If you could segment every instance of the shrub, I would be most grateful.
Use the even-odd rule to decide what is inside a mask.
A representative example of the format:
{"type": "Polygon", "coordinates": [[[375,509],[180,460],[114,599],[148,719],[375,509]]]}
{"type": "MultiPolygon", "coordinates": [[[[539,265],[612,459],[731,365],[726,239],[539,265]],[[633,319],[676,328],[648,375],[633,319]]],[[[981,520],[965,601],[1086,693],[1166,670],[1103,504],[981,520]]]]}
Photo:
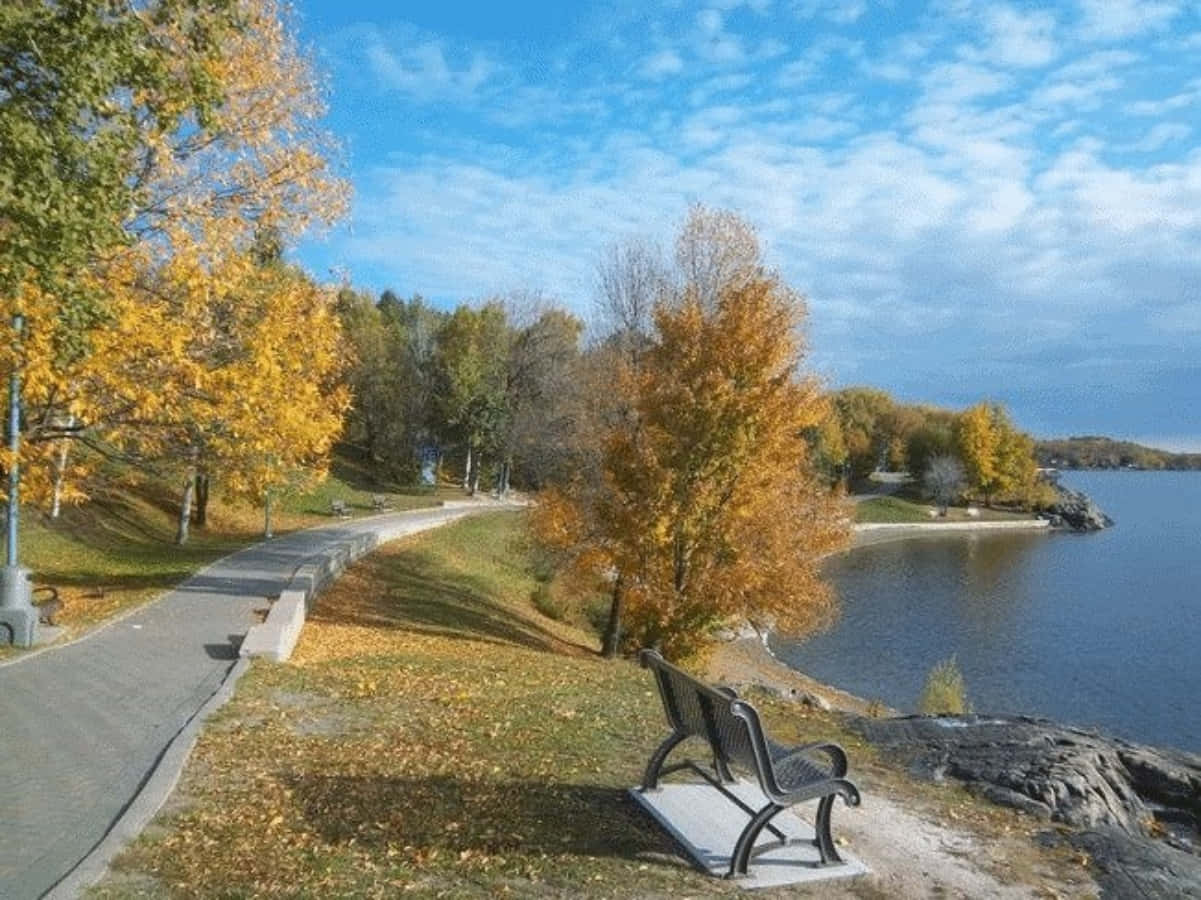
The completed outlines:
{"type": "Polygon", "coordinates": [[[968,701],[963,677],[957,663],[956,658],[952,657],[935,665],[928,675],[921,695],[918,702],[918,711],[923,714],[932,715],[960,715],[970,713],[973,709],[968,701]]]}
{"type": "Polygon", "coordinates": [[[531,593],[530,598],[532,605],[543,615],[560,622],[565,618],[566,612],[565,606],[559,599],[554,596],[549,584],[543,582],[538,584],[531,593]]]}

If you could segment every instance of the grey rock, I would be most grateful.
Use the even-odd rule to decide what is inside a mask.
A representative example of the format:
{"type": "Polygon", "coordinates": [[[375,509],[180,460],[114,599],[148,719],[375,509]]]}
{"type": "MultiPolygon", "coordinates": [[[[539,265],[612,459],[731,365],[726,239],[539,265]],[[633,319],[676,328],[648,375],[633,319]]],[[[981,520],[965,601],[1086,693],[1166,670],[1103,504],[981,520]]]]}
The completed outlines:
{"type": "Polygon", "coordinates": [[[1082,492],[1073,491],[1058,484],[1053,484],[1058,495],[1057,500],[1043,511],[1050,519],[1052,525],[1056,527],[1066,527],[1079,531],[1090,531],[1099,530],[1114,525],[1113,520],[1100,509],[1090,497],[1082,492]]]}
{"type": "Polygon", "coordinates": [[[1028,717],[909,717],[886,719],[847,717],[850,728],[904,763],[916,774],[934,781],[955,778],[979,797],[1075,828],[1067,839],[1096,860],[1107,896],[1201,897],[1201,756],[1133,743],[1028,717]]]}

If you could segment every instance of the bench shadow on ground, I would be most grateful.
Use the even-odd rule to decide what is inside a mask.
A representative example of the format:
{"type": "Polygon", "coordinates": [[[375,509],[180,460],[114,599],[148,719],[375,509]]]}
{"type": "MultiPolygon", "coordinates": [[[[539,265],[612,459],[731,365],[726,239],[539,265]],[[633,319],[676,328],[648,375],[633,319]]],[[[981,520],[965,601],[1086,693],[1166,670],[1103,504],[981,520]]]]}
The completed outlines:
{"type": "Polygon", "coordinates": [[[408,777],[303,775],[288,780],[293,798],[309,824],[327,841],[377,847],[393,844],[425,851],[431,850],[493,854],[572,855],[636,859],[653,855],[659,860],[676,855],[672,841],[650,822],[623,790],[594,785],[525,780],[464,780],[448,776],[408,777]]]}
{"type": "Polygon", "coordinates": [[[320,597],[309,617],[310,621],[378,628],[398,628],[432,636],[514,645],[540,650],[577,655],[595,655],[594,649],[564,639],[529,616],[487,595],[485,580],[468,576],[439,564],[428,554],[415,550],[383,557],[370,557],[359,563],[361,577],[374,588],[369,595],[351,591],[336,591],[320,597]]]}

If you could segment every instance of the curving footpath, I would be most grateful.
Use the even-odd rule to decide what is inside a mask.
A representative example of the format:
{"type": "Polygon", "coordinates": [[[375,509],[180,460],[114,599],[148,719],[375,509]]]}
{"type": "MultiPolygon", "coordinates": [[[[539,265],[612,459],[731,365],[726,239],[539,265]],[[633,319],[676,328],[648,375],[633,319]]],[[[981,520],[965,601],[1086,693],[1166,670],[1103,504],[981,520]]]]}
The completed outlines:
{"type": "Polygon", "coordinates": [[[335,577],[342,565],[382,542],[444,524],[465,515],[504,505],[484,502],[449,505],[437,509],[381,515],[290,534],[249,547],[209,566],[155,601],[74,642],[25,655],[0,667],[0,898],[73,897],[101,874],[110,857],[148,821],[174,786],[204,716],[227,699],[246,664],[237,649],[250,628],[261,621],[261,611],[304,571],[318,570],[335,577]]]}

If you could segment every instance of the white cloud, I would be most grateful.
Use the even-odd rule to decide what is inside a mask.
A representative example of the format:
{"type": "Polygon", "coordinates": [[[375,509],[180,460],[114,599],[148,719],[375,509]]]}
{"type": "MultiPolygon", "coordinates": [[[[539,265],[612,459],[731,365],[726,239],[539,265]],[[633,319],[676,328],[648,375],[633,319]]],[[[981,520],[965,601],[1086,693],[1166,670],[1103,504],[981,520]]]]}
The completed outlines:
{"type": "Polygon", "coordinates": [[[657,52],[646,58],[640,67],[640,72],[645,78],[658,79],[681,72],[684,67],[683,59],[674,50],[668,49],[657,52]]]}
{"type": "Polygon", "coordinates": [[[697,14],[696,19],[697,26],[703,34],[714,36],[718,35],[723,31],[724,25],[723,14],[718,10],[710,8],[703,10],[697,14]]]}
{"type": "Polygon", "coordinates": [[[488,82],[500,75],[500,66],[478,51],[453,52],[444,40],[405,27],[387,33],[372,25],[360,25],[344,31],[340,38],[346,47],[354,47],[382,88],[403,94],[419,102],[429,102],[451,98],[463,100],[471,97],[488,82]]]}
{"type": "MultiPolygon", "coordinates": [[[[736,208],[760,227],[774,264],[811,299],[811,331],[819,362],[841,378],[888,379],[879,360],[912,350],[909,385],[951,365],[969,372],[983,354],[995,360],[1037,338],[1038,367],[1002,360],[993,367],[1036,382],[1086,327],[1090,345],[1075,351],[1079,360],[1120,355],[1132,334],[1155,350],[1171,332],[1146,325],[1152,310],[1180,334],[1197,335],[1198,303],[1180,287],[1201,283],[1201,151],[1189,148],[1191,113],[1201,102],[1201,80],[1141,51],[1082,47],[1068,15],[964,0],[953,24],[927,16],[911,34],[849,41],[842,29],[819,28],[831,7],[814,2],[801,11],[816,18],[790,58],[778,58],[785,34],[767,29],[737,0],[716,0],[699,12],[679,3],[675,31],[654,27],[620,45],[622,79],[603,79],[567,66],[547,81],[477,50],[424,34],[367,34],[359,58],[410,106],[433,99],[474,98],[477,124],[456,137],[430,132],[363,176],[352,235],[336,239],[341,261],[406,279],[395,287],[453,300],[521,287],[546,290],[584,312],[592,287],[592,262],[606,242],[633,232],[668,238],[692,200],[736,208]],[[525,144],[488,131],[492,120],[515,126],[556,122],[525,144]],[[964,50],[962,23],[976,21],[979,42],[964,50]],[[923,338],[942,329],[963,338],[937,345],[923,338]]],[[[1135,26],[1115,15],[1092,34],[1127,34],[1135,26]]],[[[1201,358],[1197,340],[1182,346],[1201,358]]]]}
{"type": "Polygon", "coordinates": [[[983,51],[986,58],[997,65],[1023,67],[1039,67],[1050,63],[1058,54],[1058,47],[1053,35],[1055,24],[1054,15],[1045,11],[1033,11],[1021,12],[1008,5],[997,5],[989,8],[985,16],[985,26],[989,35],[989,44],[983,51]]]}
{"type": "Polygon", "coordinates": [[[1086,40],[1101,41],[1116,41],[1134,37],[1146,32],[1163,28],[1180,12],[1179,2],[1163,2],[1159,0],[1078,0],[1081,11],[1081,34],[1086,40]]]}
{"type": "Polygon", "coordinates": [[[834,23],[844,25],[852,24],[859,20],[867,11],[868,6],[865,0],[794,0],[792,7],[795,14],[802,19],[821,18],[834,23]]]}
{"type": "Polygon", "coordinates": [[[1160,150],[1167,145],[1183,140],[1191,134],[1191,128],[1181,123],[1167,122],[1160,122],[1153,126],[1140,140],[1124,146],[1123,150],[1141,153],[1152,153],[1160,150]]]}

